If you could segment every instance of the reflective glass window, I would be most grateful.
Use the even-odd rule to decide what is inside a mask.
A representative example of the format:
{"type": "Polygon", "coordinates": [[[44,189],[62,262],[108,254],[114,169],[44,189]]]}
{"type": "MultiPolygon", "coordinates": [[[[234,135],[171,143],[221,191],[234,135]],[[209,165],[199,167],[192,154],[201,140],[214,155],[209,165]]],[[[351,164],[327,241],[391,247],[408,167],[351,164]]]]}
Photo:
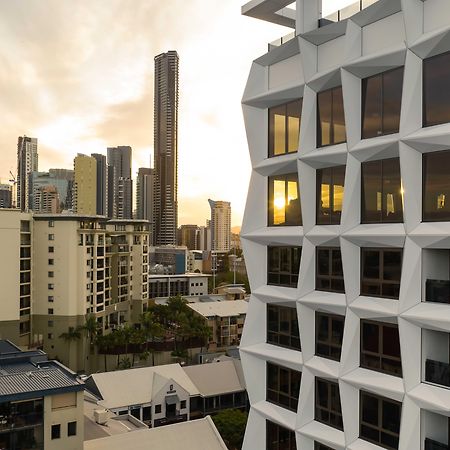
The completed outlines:
{"type": "Polygon", "coordinates": [[[267,342],[271,344],[296,350],[301,350],[297,311],[295,307],[290,307],[274,304],[267,304],[267,342]]]}
{"type": "Polygon", "coordinates": [[[343,431],[343,426],[341,406],[339,387],[338,383],[329,381],[324,379],[316,378],[315,383],[315,420],[343,431]]]}
{"type": "Polygon", "coordinates": [[[341,253],[340,248],[326,247],[318,247],[316,250],[316,290],[345,293],[344,284],[341,253]]]}
{"type": "Polygon", "coordinates": [[[280,426],[268,420],[266,422],[266,450],[297,450],[296,443],[295,432],[286,428],[280,426]]]}
{"type": "Polygon", "coordinates": [[[320,312],[316,312],[315,322],[316,332],[315,330],[316,340],[316,355],[338,361],[340,360],[341,353],[345,319],[344,316],[334,315],[320,312]]]}
{"type": "Polygon", "coordinates": [[[301,379],[301,372],[296,371],[282,366],[267,362],[267,401],[296,412],[298,403],[301,379]]]}
{"type": "Polygon", "coordinates": [[[316,179],[317,187],[316,191],[317,207],[317,216],[316,223],[321,225],[340,224],[340,220],[343,206],[345,171],[345,166],[336,166],[322,169],[317,169],[316,174],[316,179]]]}
{"type": "Polygon", "coordinates": [[[329,145],[342,143],[346,141],[346,135],[344,111],[342,91],[342,87],[341,86],[317,93],[317,147],[323,147],[329,145]]]}
{"type": "Polygon", "coordinates": [[[300,200],[298,185],[298,179],[297,174],[279,175],[269,177],[268,220],[269,226],[297,226],[302,224],[300,200]]]}

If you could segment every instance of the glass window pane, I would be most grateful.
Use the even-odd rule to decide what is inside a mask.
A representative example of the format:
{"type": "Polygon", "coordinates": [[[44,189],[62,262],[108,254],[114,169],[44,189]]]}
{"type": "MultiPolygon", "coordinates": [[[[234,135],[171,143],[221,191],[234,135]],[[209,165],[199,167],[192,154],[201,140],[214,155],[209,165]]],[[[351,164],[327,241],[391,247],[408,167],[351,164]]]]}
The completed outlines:
{"type": "Polygon", "coordinates": [[[333,144],[341,143],[346,141],[346,133],[344,111],[342,87],[337,87],[332,90],[333,96],[333,110],[332,114],[333,126],[333,144]]]}
{"type": "Polygon", "coordinates": [[[329,224],[331,219],[331,198],[330,198],[332,179],[332,175],[331,168],[324,169],[316,170],[317,184],[317,224],[329,224]]]}
{"type": "Polygon", "coordinates": [[[362,139],[364,139],[376,137],[382,134],[382,78],[380,74],[372,77],[362,80],[362,112],[363,118],[362,135],[362,139]]]}
{"type": "Polygon", "coordinates": [[[382,422],[382,426],[384,430],[387,430],[399,434],[400,428],[401,408],[399,404],[392,403],[387,401],[382,401],[382,411],[383,415],[382,422]]]}
{"type": "Polygon", "coordinates": [[[379,353],[379,326],[376,324],[364,322],[362,324],[362,350],[371,352],[375,353],[379,353]]]}
{"type": "Polygon", "coordinates": [[[332,90],[326,90],[328,91],[321,92],[317,94],[318,127],[317,138],[318,141],[317,144],[318,147],[326,146],[331,144],[331,130],[332,108],[332,90]]]}
{"type": "Polygon", "coordinates": [[[329,255],[330,251],[327,249],[318,249],[317,254],[317,270],[319,275],[329,276],[330,272],[330,260],[329,255]]]}
{"type": "Polygon", "coordinates": [[[383,180],[383,211],[382,222],[403,222],[403,214],[402,191],[401,187],[400,164],[399,158],[394,158],[390,159],[382,160],[383,180]]]}
{"type": "Polygon", "coordinates": [[[379,402],[377,398],[373,396],[364,393],[361,397],[362,418],[363,422],[376,426],[378,426],[378,412],[379,402]]]}
{"type": "Polygon", "coordinates": [[[288,131],[287,135],[288,141],[287,152],[294,152],[298,150],[299,136],[300,130],[301,116],[302,98],[298,101],[292,102],[287,105],[288,127],[288,131]]]}
{"type": "Polygon", "coordinates": [[[330,341],[333,344],[341,346],[342,344],[344,328],[344,320],[341,320],[337,318],[333,318],[332,323],[332,333],[330,341]]]}
{"type": "Polygon", "coordinates": [[[398,251],[383,251],[383,267],[384,265],[383,276],[384,280],[391,280],[400,282],[401,275],[402,257],[402,253],[398,251]]]}
{"type": "Polygon", "coordinates": [[[344,193],[345,167],[346,166],[338,166],[332,168],[333,180],[333,199],[332,222],[334,224],[339,224],[342,210],[344,193]]]}
{"type": "Polygon", "coordinates": [[[384,326],[383,329],[383,354],[391,356],[400,358],[400,347],[398,327],[394,327],[384,326]]]}
{"type": "Polygon", "coordinates": [[[278,225],[283,224],[286,220],[285,209],[286,211],[285,192],[285,184],[284,180],[274,180],[274,195],[273,199],[274,211],[274,225],[278,225]]]}
{"type": "Polygon", "coordinates": [[[343,276],[342,260],[341,253],[340,249],[334,249],[336,250],[332,250],[332,275],[335,276],[343,276]]]}
{"type": "Polygon", "coordinates": [[[423,63],[423,93],[424,110],[423,125],[428,126],[450,122],[450,52],[426,59],[423,63]]]}
{"type": "Polygon", "coordinates": [[[361,167],[362,171],[362,201],[361,222],[366,223],[381,222],[382,206],[382,161],[371,161],[362,163],[361,167]]]}
{"type": "Polygon", "coordinates": [[[318,319],[317,323],[318,327],[318,339],[323,342],[329,341],[328,340],[328,317],[324,315],[318,315],[318,319]]]}
{"type": "Polygon", "coordinates": [[[285,153],[285,137],[286,109],[285,105],[281,105],[269,109],[269,156],[274,156],[285,153]]]}
{"type": "Polygon", "coordinates": [[[374,279],[380,279],[380,252],[376,250],[366,250],[364,249],[362,253],[363,257],[363,278],[374,279]]]}
{"type": "Polygon", "coordinates": [[[404,68],[400,66],[400,68],[383,73],[383,134],[388,134],[397,133],[399,130],[402,93],[404,68]]]}

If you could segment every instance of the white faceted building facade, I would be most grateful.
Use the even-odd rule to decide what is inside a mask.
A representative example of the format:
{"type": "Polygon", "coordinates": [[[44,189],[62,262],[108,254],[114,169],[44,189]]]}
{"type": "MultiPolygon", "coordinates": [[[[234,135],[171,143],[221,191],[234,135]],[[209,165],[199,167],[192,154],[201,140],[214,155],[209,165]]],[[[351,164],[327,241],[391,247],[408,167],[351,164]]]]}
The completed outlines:
{"type": "Polygon", "coordinates": [[[385,448],[407,450],[445,450],[450,448],[450,215],[450,91],[450,4],[449,0],[362,0],[324,20],[321,16],[321,0],[297,0],[294,10],[289,0],[253,0],[242,7],[243,14],[293,28],[295,35],[270,47],[270,51],[253,62],[242,102],[252,167],[252,172],[241,235],[252,293],[240,350],[251,406],[243,449],[366,450],[385,448]]]}

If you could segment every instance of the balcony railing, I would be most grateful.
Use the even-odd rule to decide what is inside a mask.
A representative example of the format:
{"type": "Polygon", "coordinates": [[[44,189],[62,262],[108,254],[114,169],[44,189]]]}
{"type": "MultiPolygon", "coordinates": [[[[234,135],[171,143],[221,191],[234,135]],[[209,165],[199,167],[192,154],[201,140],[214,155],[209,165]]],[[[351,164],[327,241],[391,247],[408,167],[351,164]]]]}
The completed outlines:
{"type": "Polygon", "coordinates": [[[450,364],[438,361],[431,360],[427,359],[426,361],[425,376],[425,380],[432,383],[448,387],[450,387],[450,364]]]}
{"type": "Polygon", "coordinates": [[[426,282],[426,299],[425,297],[426,302],[432,302],[450,304],[450,280],[439,280],[427,279],[426,282]]]}
{"type": "Polygon", "coordinates": [[[377,2],[379,0],[358,0],[358,1],[329,15],[319,20],[319,28],[327,25],[331,23],[339,22],[349,18],[366,8],[377,2]]]}
{"type": "Polygon", "coordinates": [[[295,33],[293,32],[290,33],[276,40],[269,43],[268,46],[268,51],[274,50],[275,48],[279,47],[285,43],[295,38],[295,33]]]}
{"type": "Polygon", "coordinates": [[[426,438],[425,441],[425,450],[449,450],[449,446],[441,443],[432,439],[428,438],[426,438]]]}

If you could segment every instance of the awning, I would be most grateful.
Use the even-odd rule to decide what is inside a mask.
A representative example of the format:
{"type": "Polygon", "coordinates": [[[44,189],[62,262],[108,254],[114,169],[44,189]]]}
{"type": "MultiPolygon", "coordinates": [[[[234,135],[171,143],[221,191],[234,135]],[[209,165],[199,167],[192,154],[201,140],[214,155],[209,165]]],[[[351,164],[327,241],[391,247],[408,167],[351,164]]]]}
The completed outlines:
{"type": "Polygon", "coordinates": [[[178,403],[179,402],[179,398],[178,395],[169,395],[171,396],[166,396],[165,400],[167,405],[173,405],[178,403]]]}

